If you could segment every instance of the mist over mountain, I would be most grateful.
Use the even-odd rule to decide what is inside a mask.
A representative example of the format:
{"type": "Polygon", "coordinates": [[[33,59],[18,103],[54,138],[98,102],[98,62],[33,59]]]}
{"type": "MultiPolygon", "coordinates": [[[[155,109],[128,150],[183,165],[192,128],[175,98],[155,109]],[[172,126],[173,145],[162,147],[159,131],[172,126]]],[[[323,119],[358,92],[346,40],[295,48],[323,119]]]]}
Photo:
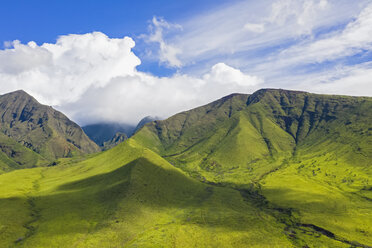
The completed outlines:
{"type": "Polygon", "coordinates": [[[150,122],[152,122],[157,120],[161,120],[164,119],[159,117],[153,116],[147,116],[140,120],[140,121],[137,125],[133,133],[133,134],[137,132],[140,129],[146,124],[150,122]]]}
{"type": "Polygon", "coordinates": [[[128,137],[130,137],[133,133],[135,129],[135,126],[129,124],[113,123],[98,123],[96,124],[92,124],[81,127],[84,131],[97,145],[102,146],[105,144],[103,143],[110,140],[119,132],[124,134],[128,137]]]}

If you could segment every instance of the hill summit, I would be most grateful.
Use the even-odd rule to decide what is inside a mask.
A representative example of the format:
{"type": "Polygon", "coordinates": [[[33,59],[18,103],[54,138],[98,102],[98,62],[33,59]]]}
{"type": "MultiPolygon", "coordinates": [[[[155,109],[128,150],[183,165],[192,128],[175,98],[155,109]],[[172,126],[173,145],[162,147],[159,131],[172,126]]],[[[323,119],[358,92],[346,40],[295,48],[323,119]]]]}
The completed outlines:
{"type": "MultiPolygon", "coordinates": [[[[17,91],[0,96],[0,129],[1,137],[0,142],[9,138],[22,145],[30,151],[35,152],[43,158],[48,161],[63,157],[68,157],[77,154],[91,153],[100,151],[97,145],[87,137],[81,128],[75,123],[67,118],[65,115],[49,106],[40,104],[37,100],[22,90],[17,91]]],[[[12,151],[7,151],[8,154],[12,154],[12,151]]]]}

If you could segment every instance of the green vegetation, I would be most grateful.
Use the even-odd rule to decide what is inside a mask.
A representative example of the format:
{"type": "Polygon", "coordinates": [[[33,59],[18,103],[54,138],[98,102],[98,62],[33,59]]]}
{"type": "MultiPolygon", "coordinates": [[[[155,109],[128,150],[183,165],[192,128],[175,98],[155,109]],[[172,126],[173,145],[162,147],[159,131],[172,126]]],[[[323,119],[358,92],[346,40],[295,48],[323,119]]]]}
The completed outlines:
{"type": "MultiPolygon", "coordinates": [[[[0,247],[372,247],[372,188],[370,180],[372,172],[372,98],[318,95],[301,92],[268,89],[258,91],[251,95],[234,94],[202,107],[178,114],[166,120],[148,123],[131,138],[109,150],[86,157],[59,158],[52,166],[12,171],[0,175],[0,247]]],[[[0,166],[8,166],[8,161],[0,156],[0,166]]]]}
{"type": "Polygon", "coordinates": [[[112,139],[108,141],[103,143],[102,151],[103,150],[108,150],[114,147],[128,139],[127,135],[123,133],[117,132],[112,139]]]}
{"type": "MultiPolygon", "coordinates": [[[[177,167],[183,170],[192,177],[204,182],[208,182],[241,190],[255,190],[270,203],[289,212],[302,224],[310,224],[328,231],[347,244],[362,244],[372,246],[371,186],[372,146],[372,98],[318,95],[300,92],[267,89],[258,91],[251,95],[232,95],[202,107],[176,115],[164,121],[151,123],[138,132],[133,138],[143,145],[157,152],[177,167]]],[[[297,231],[292,239],[301,240],[297,231]]],[[[324,241],[323,246],[333,246],[324,241]]],[[[306,243],[310,246],[315,243],[306,243]]]]}
{"type": "Polygon", "coordinates": [[[0,172],[15,169],[33,167],[42,165],[46,165],[58,158],[77,156],[100,151],[97,145],[87,137],[80,127],[75,123],[69,120],[66,116],[59,112],[48,106],[42,105],[24,91],[17,91],[0,96],[0,172]],[[6,166],[1,163],[6,160],[6,166]]]}

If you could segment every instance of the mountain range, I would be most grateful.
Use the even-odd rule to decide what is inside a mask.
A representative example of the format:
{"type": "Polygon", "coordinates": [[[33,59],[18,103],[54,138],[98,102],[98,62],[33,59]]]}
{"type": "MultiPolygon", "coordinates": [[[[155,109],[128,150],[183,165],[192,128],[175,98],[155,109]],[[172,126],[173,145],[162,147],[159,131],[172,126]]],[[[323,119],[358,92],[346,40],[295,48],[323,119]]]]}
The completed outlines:
{"type": "Polygon", "coordinates": [[[136,132],[146,124],[153,121],[162,119],[158,117],[147,116],[142,119],[139,122],[136,126],[134,125],[122,123],[98,123],[86,125],[82,127],[82,128],[87,135],[92,140],[104,150],[107,150],[108,146],[110,148],[120,143],[127,138],[132,136],[136,132]],[[118,137],[122,137],[119,140],[118,137]]]}
{"type": "MultiPolygon", "coordinates": [[[[106,149],[102,152],[80,127],[58,111],[41,104],[21,90],[0,97],[1,124],[0,183],[0,247],[372,247],[372,98],[315,94],[277,89],[263,89],[250,94],[232,94],[206,105],[177,114],[165,120],[151,120],[131,134],[112,132],[98,143],[106,149]]],[[[103,127],[91,130],[109,131],[103,127]]]]}

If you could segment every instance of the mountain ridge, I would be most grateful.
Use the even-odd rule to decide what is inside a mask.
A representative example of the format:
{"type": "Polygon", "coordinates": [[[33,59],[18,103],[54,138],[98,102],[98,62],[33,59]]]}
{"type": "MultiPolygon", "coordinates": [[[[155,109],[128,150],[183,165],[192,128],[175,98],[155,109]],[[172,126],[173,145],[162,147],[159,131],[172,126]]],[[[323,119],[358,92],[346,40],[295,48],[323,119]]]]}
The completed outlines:
{"type": "Polygon", "coordinates": [[[99,151],[98,147],[89,139],[78,125],[67,118],[65,115],[49,106],[40,104],[37,100],[23,90],[20,90],[6,94],[0,96],[0,131],[5,135],[45,158],[45,160],[51,161],[58,158],[69,156],[73,154],[83,154],[97,152],[99,151]]]}
{"type": "Polygon", "coordinates": [[[118,133],[113,142],[125,140],[111,149],[82,158],[61,158],[54,166],[9,172],[0,176],[0,217],[0,246],[41,247],[110,247],[114,246],[143,247],[163,246],[198,247],[371,247],[372,219],[371,191],[372,163],[372,98],[321,95],[304,92],[268,89],[250,94],[232,94],[200,107],[179,113],[165,120],[149,122],[128,139],[118,133]]]}

